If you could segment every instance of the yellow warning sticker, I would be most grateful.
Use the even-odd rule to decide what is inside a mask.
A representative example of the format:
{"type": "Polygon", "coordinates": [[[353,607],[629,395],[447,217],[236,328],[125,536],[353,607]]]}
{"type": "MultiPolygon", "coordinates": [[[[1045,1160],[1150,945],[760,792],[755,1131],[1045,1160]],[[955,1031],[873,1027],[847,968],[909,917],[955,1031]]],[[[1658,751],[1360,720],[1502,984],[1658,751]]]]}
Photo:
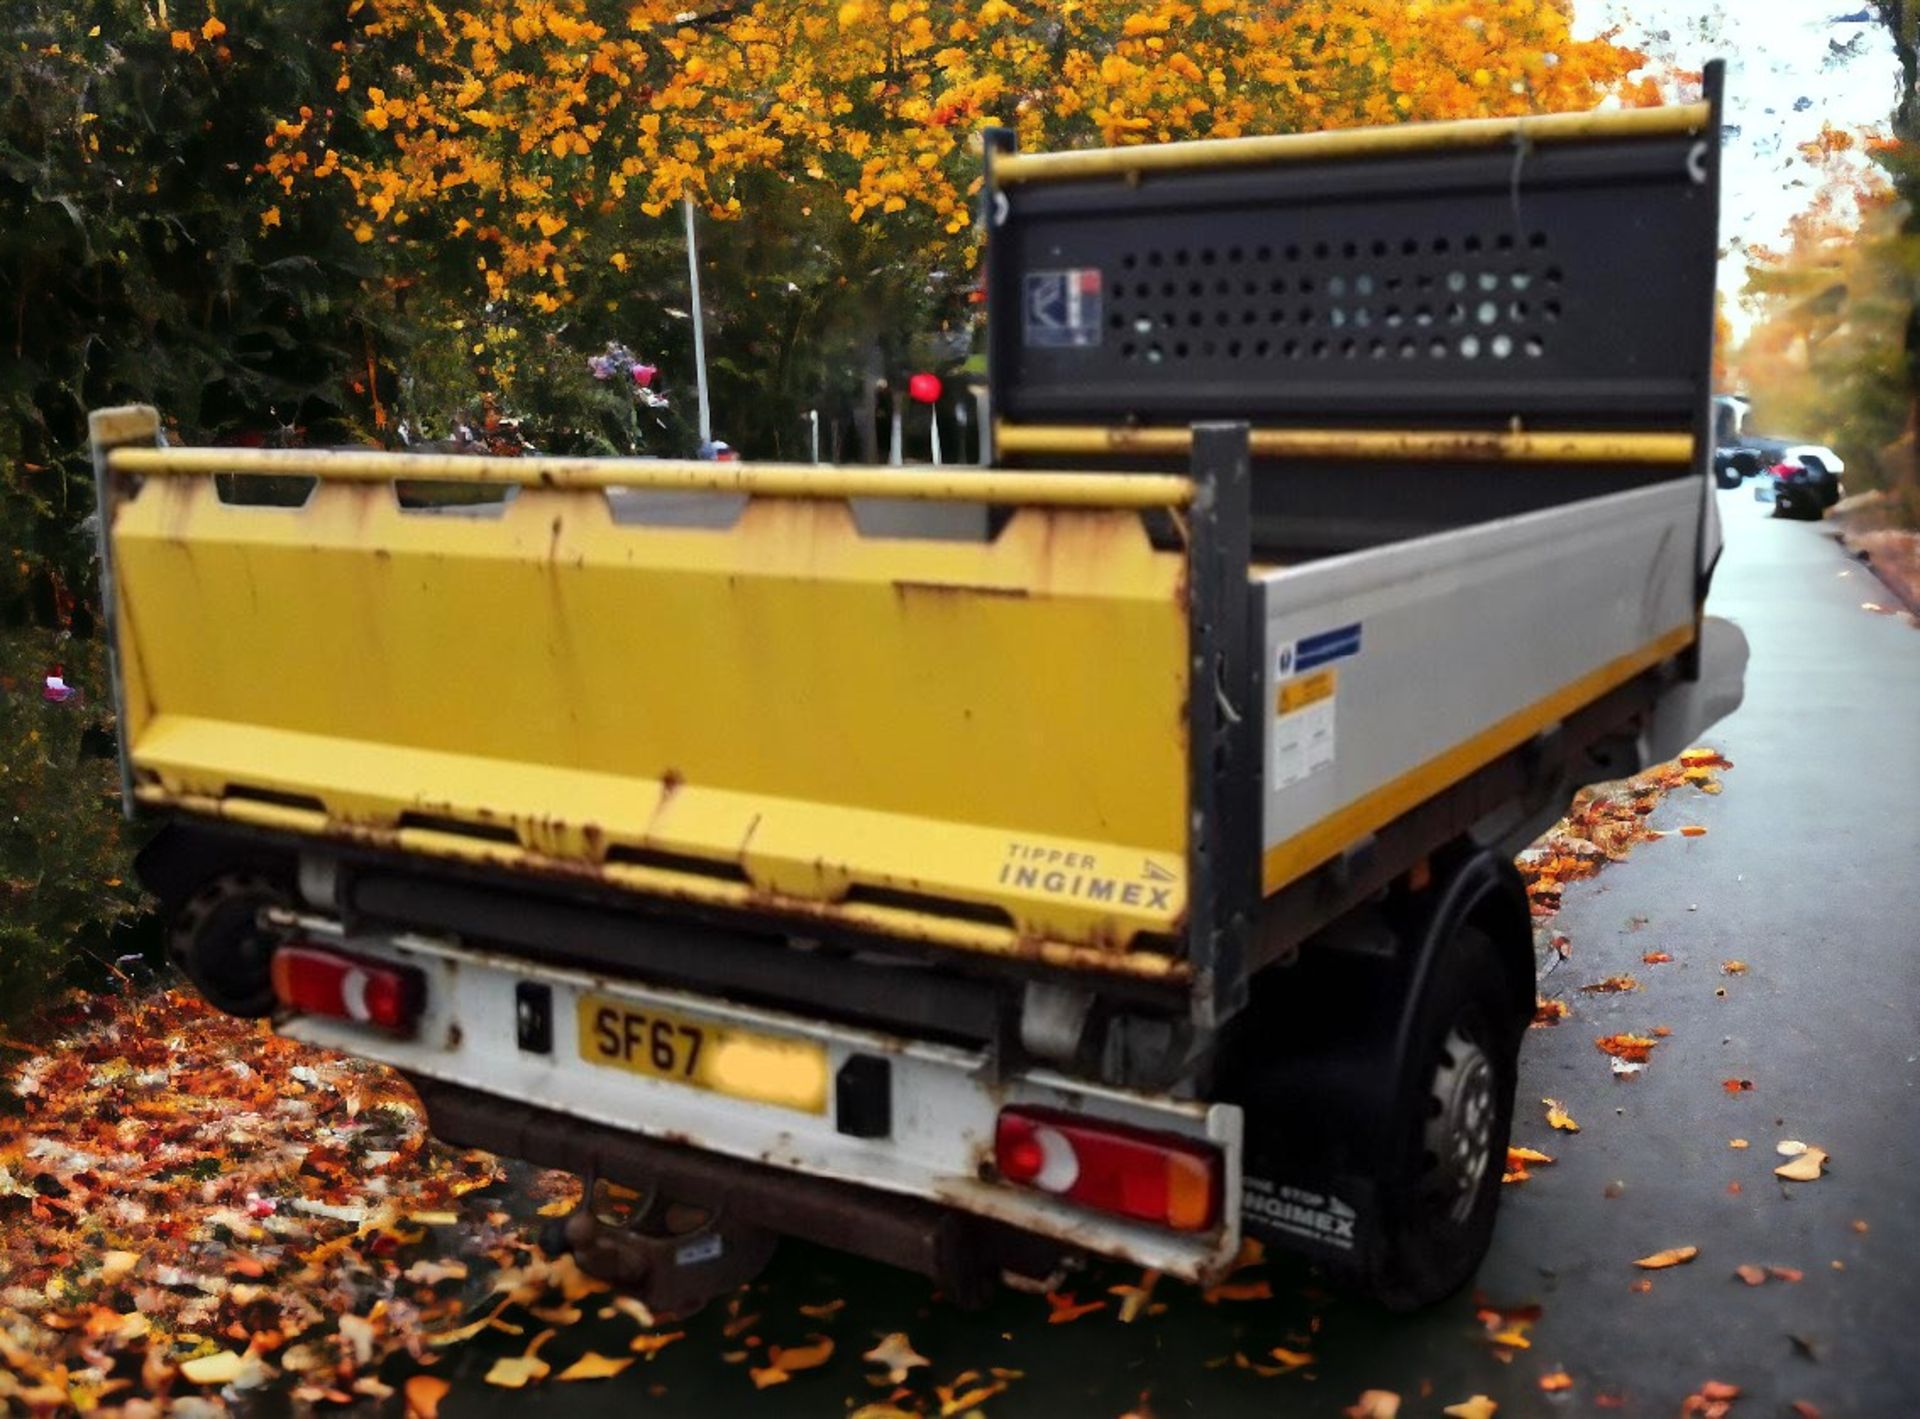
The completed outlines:
{"type": "Polygon", "coordinates": [[[1296,712],[1334,696],[1337,689],[1337,670],[1325,669],[1285,681],[1279,686],[1276,713],[1284,715],[1296,712]]]}

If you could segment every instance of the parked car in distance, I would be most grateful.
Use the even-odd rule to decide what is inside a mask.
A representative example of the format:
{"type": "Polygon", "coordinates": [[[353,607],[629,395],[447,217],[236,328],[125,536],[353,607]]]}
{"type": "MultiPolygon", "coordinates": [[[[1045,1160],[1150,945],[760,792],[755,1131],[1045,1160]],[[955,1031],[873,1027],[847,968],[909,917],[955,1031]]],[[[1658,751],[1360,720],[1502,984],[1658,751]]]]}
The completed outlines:
{"type": "Polygon", "coordinates": [[[1800,445],[1787,448],[1779,459],[1764,471],[1755,484],[1755,500],[1774,503],[1774,516],[1816,520],[1839,501],[1843,491],[1840,476],[1844,469],[1842,462],[1822,445],[1800,445]]]}
{"type": "MultiPolygon", "coordinates": [[[[1832,473],[1835,484],[1845,465],[1830,447],[1797,440],[1745,432],[1745,420],[1751,406],[1740,396],[1722,395],[1715,397],[1715,447],[1713,465],[1716,484],[1723,489],[1738,488],[1746,478],[1771,474],[1778,464],[1805,456],[1815,473],[1832,473]]],[[[1771,493],[1756,493],[1763,500],[1771,500],[1771,493]]]]}

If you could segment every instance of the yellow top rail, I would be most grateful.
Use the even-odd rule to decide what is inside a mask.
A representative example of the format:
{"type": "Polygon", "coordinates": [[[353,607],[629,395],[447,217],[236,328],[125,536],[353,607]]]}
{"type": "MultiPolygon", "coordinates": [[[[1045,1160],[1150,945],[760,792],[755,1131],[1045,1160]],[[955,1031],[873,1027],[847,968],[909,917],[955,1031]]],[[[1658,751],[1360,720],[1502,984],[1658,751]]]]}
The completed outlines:
{"type": "Polygon", "coordinates": [[[1633,137],[1680,136],[1704,132],[1711,120],[1711,106],[1703,102],[1647,108],[1550,114],[1512,118],[1469,119],[1307,133],[1175,142],[1162,144],[996,156],[993,163],[993,180],[1001,186],[1165,172],[1495,147],[1514,143],[1555,143],[1633,137]]]}
{"type": "MultiPolygon", "coordinates": [[[[1472,462],[1686,464],[1693,458],[1694,442],[1689,434],[1649,432],[1528,432],[1255,428],[1249,438],[1254,457],[1370,460],[1407,459],[1472,462]]],[[[996,448],[1002,453],[1035,456],[1182,455],[1191,448],[1192,431],[1185,427],[1044,426],[999,424],[995,431],[996,448]]]]}
{"type": "Polygon", "coordinates": [[[624,458],[501,457],[350,451],[126,447],[108,453],[108,469],[117,475],[186,477],[225,474],[290,476],[363,483],[392,481],[507,485],[574,490],[636,489],[654,491],[712,492],[795,499],[876,498],[1033,506],[1117,508],[1177,507],[1191,503],[1194,487],[1189,479],[1173,475],[871,468],[830,465],[732,463],[624,458]]]}

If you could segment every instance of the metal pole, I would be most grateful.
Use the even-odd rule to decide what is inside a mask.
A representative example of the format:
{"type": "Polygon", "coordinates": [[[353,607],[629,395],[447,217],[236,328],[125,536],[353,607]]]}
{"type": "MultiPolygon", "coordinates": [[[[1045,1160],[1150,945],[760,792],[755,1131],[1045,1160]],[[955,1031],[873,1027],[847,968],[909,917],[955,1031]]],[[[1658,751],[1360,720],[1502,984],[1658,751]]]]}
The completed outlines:
{"type": "Polygon", "coordinates": [[[809,409],[811,458],[813,463],[818,464],[820,460],[819,427],[819,413],[817,408],[809,409]]]}
{"type": "Polygon", "coordinates": [[[699,436],[703,446],[713,441],[704,342],[702,302],[699,277],[694,204],[689,196],[683,202],[690,284],[694,348],[696,367],[699,436]]]}
{"type": "Polygon", "coordinates": [[[942,464],[941,448],[937,409],[937,405],[931,404],[928,407],[930,418],[930,434],[931,462],[936,468],[942,464]]]}
{"type": "Polygon", "coordinates": [[[889,465],[898,467],[903,465],[903,411],[898,393],[889,386],[889,394],[891,409],[891,426],[889,452],[889,465]]]}

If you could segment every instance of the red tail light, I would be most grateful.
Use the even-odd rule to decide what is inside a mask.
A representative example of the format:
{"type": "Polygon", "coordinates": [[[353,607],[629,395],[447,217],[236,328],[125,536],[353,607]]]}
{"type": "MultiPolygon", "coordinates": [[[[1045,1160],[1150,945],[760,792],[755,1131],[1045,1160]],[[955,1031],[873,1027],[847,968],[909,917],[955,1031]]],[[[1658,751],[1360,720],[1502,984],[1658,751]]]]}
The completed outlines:
{"type": "Polygon", "coordinates": [[[1780,462],[1773,466],[1770,471],[1775,477],[1783,479],[1791,479],[1799,476],[1805,470],[1802,466],[1794,463],[1786,462],[1780,462]]]}
{"type": "Polygon", "coordinates": [[[370,1024],[398,1034],[411,1034],[422,1008],[425,994],[424,978],[417,970],[364,960],[321,947],[294,944],[277,949],[271,961],[271,978],[276,998],[289,1010],[370,1024]]]}
{"type": "Polygon", "coordinates": [[[996,1164],[1005,1181],[1047,1192],[1097,1209],[1183,1231],[1203,1231],[1212,1227],[1219,1210],[1222,1164],[1217,1149],[1193,1141],[1041,1110],[1014,1108],[1001,1111],[996,1128],[996,1164]]]}

